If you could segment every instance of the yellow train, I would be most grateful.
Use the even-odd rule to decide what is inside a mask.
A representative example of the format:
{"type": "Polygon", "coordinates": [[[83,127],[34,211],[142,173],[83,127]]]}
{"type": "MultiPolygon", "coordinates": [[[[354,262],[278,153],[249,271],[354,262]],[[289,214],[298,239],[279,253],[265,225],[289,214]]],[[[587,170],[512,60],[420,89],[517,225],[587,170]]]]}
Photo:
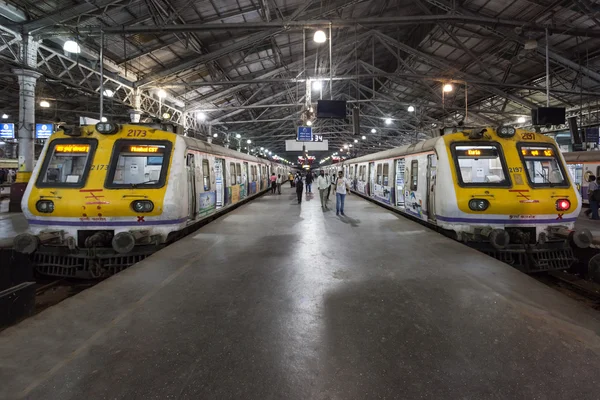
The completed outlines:
{"type": "Polygon", "coordinates": [[[585,248],[591,241],[591,233],[585,230],[573,232],[575,221],[581,209],[581,198],[573,183],[554,140],[544,135],[506,126],[498,128],[472,129],[431,139],[414,144],[344,161],[341,165],[330,167],[333,173],[341,168],[352,181],[356,191],[438,228],[456,238],[529,272],[567,268],[574,259],[566,236],[585,248]]]}
{"type": "Polygon", "coordinates": [[[17,251],[32,254],[38,271],[47,275],[84,278],[110,275],[138,261],[162,246],[195,228],[199,222],[267,189],[269,176],[274,173],[287,177],[290,171],[287,166],[170,132],[165,125],[152,125],[100,123],[94,126],[73,127],[61,130],[51,136],[45,146],[27,187],[22,203],[23,212],[29,223],[29,231],[16,237],[14,244],[17,251]]]}

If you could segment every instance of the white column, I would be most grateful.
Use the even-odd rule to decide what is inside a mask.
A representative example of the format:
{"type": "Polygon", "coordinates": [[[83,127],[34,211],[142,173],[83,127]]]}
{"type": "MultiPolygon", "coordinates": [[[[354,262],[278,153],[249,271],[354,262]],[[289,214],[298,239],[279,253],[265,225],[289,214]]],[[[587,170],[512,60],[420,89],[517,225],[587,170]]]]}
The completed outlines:
{"type": "Polygon", "coordinates": [[[35,123],[35,95],[36,81],[42,74],[28,69],[13,69],[13,73],[17,75],[20,88],[19,105],[18,134],[18,143],[19,145],[18,158],[19,171],[30,172],[33,170],[34,153],[35,123]]]}

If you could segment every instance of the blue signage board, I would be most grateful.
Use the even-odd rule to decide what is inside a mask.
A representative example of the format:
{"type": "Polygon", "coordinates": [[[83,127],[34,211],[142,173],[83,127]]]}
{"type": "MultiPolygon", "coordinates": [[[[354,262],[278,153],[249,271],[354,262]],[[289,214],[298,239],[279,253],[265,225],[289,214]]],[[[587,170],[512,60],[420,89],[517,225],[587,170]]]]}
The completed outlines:
{"type": "Polygon", "coordinates": [[[585,133],[585,141],[589,143],[599,143],[600,135],[599,129],[600,128],[597,127],[593,128],[586,128],[585,133]]]}
{"type": "Polygon", "coordinates": [[[301,126],[299,127],[298,128],[297,137],[297,141],[312,141],[312,128],[307,126],[301,126]]]}
{"type": "Polygon", "coordinates": [[[53,124],[36,124],[36,128],[35,135],[36,139],[47,139],[53,132],[53,124]]]}
{"type": "Polygon", "coordinates": [[[0,124],[0,138],[14,138],[15,136],[14,128],[14,124],[12,123],[4,123],[0,124]]]}

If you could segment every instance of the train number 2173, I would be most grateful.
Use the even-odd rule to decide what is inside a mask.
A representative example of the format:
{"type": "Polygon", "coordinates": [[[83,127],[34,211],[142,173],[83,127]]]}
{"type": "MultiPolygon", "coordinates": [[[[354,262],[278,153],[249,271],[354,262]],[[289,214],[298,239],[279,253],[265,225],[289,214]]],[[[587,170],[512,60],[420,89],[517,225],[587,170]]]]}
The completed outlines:
{"type": "Polygon", "coordinates": [[[127,132],[127,137],[145,137],[147,136],[147,132],[146,130],[142,130],[130,129],[127,132]]]}

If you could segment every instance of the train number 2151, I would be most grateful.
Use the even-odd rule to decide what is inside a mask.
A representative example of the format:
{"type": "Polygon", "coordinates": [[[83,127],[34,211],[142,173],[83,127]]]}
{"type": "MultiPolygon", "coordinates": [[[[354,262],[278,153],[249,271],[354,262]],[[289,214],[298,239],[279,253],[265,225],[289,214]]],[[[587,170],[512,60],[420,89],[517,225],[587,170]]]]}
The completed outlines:
{"type": "Polygon", "coordinates": [[[127,137],[145,137],[147,136],[147,132],[146,130],[142,130],[130,129],[127,132],[127,137]]]}

